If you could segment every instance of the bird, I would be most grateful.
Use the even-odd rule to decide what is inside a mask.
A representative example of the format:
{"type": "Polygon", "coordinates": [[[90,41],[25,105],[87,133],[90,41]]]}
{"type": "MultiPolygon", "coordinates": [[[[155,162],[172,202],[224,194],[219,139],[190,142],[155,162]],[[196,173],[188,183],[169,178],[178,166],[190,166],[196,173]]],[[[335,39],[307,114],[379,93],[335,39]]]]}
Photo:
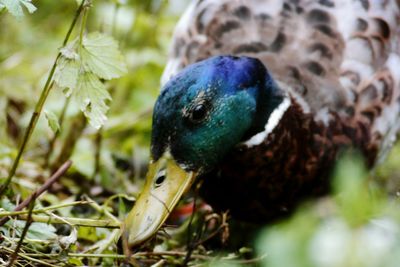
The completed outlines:
{"type": "Polygon", "coordinates": [[[369,168],[385,157],[395,141],[400,121],[400,0],[196,0],[190,4],[178,23],[174,32],[170,56],[162,77],[162,88],[154,106],[149,169],[143,190],[121,227],[126,249],[137,247],[152,237],[163,224],[184,193],[196,184],[203,199],[216,210],[229,210],[232,217],[248,222],[265,223],[288,214],[305,198],[327,194],[330,186],[330,175],[341,152],[347,148],[353,148],[362,154],[369,168]]]}

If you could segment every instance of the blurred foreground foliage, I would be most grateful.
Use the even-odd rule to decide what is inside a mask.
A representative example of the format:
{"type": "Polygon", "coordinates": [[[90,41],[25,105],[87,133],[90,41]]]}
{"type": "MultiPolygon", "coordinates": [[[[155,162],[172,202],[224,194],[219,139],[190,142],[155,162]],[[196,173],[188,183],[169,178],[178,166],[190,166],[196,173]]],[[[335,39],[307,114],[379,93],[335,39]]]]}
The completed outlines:
{"type": "MultiPolygon", "coordinates": [[[[260,255],[265,255],[262,266],[300,266],[347,267],[397,267],[400,259],[400,224],[399,199],[388,197],[387,192],[375,182],[364,167],[361,159],[353,155],[347,155],[339,161],[334,178],[334,189],[333,196],[322,199],[316,203],[310,203],[301,209],[289,220],[270,227],[262,232],[257,242],[258,251],[260,255]]],[[[388,168],[383,165],[379,170],[388,168]]]]}
{"type": "MultiPolygon", "coordinates": [[[[20,240],[28,214],[28,208],[19,212],[12,212],[20,202],[30,196],[65,160],[72,159],[74,164],[65,175],[37,200],[32,207],[32,221],[15,262],[16,266],[115,266],[123,263],[124,257],[118,249],[119,224],[131,206],[142,185],[148,159],[152,106],[158,94],[160,77],[167,58],[167,53],[174,26],[185,5],[186,1],[95,0],[89,10],[81,46],[66,51],[61,44],[80,1],[64,0],[11,1],[0,0],[0,124],[0,178],[3,183],[17,152],[23,135],[57,53],[61,51],[66,59],[81,49],[93,52],[92,47],[98,45],[113,49],[104,54],[116,60],[120,69],[98,68],[105,65],[85,59],[91,74],[86,75],[86,84],[98,78],[97,86],[88,94],[96,94],[99,88],[105,93],[99,102],[107,116],[93,124],[98,127],[105,122],[99,131],[88,123],[81,113],[82,102],[68,100],[62,87],[68,87],[73,79],[62,80],[56,73],[56,82],[49,95],[39,120],[8,191],[0,200],[0,218],[13,217],[0,228],[0,266],[7,265],[20,240]]],[[[200,207],[193,218],[185,217],[181,227],[168,229],[157,237],[158,241],[134,255],[136,264],[183,265],[239,266],[243,265],[296,267],[321,266],[333,267],[344,266],[396,266],[400,259],[400,215],[398,211],[398,192],[400,184],[400,146],[396,145],[386,161],[371,173],[367,172],[358,156],[347,156],[339,162],[335,175],[333,196],[306,204],[292,217],[255,232],[255,237],[245,243],[233,246],[226,245],[227,239],[239,239],[243,232],[237,230],[225,214],[215,214],[200,207]]],[[[79,42],[80,30],[78,26],[72,33],[69,49],[79,42]]],[[[59,62],[59,69],[68,66],[66,62],[59,62]]],[[[74,77],[74,72],[67,72],[74,77]]]]}

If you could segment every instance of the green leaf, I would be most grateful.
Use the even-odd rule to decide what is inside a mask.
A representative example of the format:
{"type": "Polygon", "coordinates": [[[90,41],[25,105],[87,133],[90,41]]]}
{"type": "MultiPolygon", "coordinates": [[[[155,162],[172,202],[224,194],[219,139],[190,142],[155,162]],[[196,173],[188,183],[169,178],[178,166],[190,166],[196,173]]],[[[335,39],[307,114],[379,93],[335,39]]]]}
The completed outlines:
{"type": "Polygon", "coordinates": [[[73,93],[80,108],[88,119],[90,124],[95,128],[98,129],[104,124],[107,118],[105,114],[109,107],[106,103],[106,100],[111,100],[111,97],[105,87],[100,81],[97,76],[90,72],[84,72],[79,75],[76,91],[75,89],[73,93]]]}
{"type": "Polygon", "coordinates": [[[28,230],[27,234],[27,238],[34,239],[44,240],[48,240],[57,238],[56,231],[55,227],[49,224],[43,223],[36,223],[36,222],[31,224],[28,230]]]}
{"type": "Polygon", "coordinates": [[[70,264],[74,266],[84,266],[84,263],[78,258],[68,257],[68,264],[70,264]]]}
{"type": "Polygon", "coordinates": [[[28,11],[28,12],[32,14],[32,13],[36,11],[37,9],[31,2],[31,0],[21,0],[21,2],[25,7],[28,11]]]}
{"type": "Polygon", "coordinates": [[[363,224],[378,214],[381,208],[378,195],[372,194],[372,189],[368,184],[368,172],[362,159],[361,155],[352,151],[346,151],[338,162],[334,174],[333,186],[335,193],[335,198],[340,207],[339,211],[349,224],[356,227],[363,224]]]}
{"type": "Polygon", "coordinates": [[[56,132],[60,131],[60,127],[59,123],[58,118],[53,112],[46,110],[44,111],[45,115],[45,116],[48,122],[48,124],[51,129],[54,133],[58,133],[56,132]]]}
{"type": "Polygon", "coordinates": [[[77,48],[77,39],[76,39],[73,41],[68,45],[60,49],[60,52],[63,57],[67,59],[75,60],[79,60],[79,56],[76,50],[77,48]]]}
{"type": "Polygon", "coordinates": [[[119,77],[126,72],[126,67],[116,41],[112,38],[96,32],[90,34],[84,38],[81,47],[76,40],[69,45],[60,50],[61,56],[58,62],[58,66],[54,78],[55,83],[64,90],[67,97],[73,94],[80,108],[88,119],[90,124],[97,129],[103,125],[106,119],[105,113],[109,108],[105,101],[111,98],[104,85],[100,82],[99,78],[110,79],[119,77]]]}
{"type": "Polygon", "coordinates": [[[127,71],[126,65],[123,59],[121,52],[119,51],[117,42],[112,38],[103,34],[96,32],[94,32],[85,37],[82,42],[83,46],[81,53],[82,61],[89,70],[101,78],[108,80],[110,79],[117,78],[126,73],[127,71]]]}
{"type": "Polygon", "coordinates": [[[24,13],[22,7],[23,6],[27,9],[29,13],[31,13],[35,12],[37,8],[31,3],[31,0],[0,0],[0,8],[1,8],[5,7],[12,15],[19,19],[23,17],[24,13]]]}
{"type": "Polygon", "coordinates": [[[99,240],[99,237],[97,233],[96,228],[92,227],[79,227],[78,230],[78,238],[81,240],[87,240],[93,242],[95,242],[99,240]]]}
{"type": "MultiPolygon", "coordinates": [[[[30,225],[26,235],[27,238],[31,239],[48,240],[55,239],[57,238],[56,231],[55,227],[49,224],[35,222],[30,225]]],[[[25,226],[25,224],[28,222],[19,220],[14,222],[10,221],[5,225],[11,226],[12,224],[13,229],[15,229],[18,237],[20,237],[25,226]]]]}
{"type": "Polygon", "coordinates": [[[4,199],[0,200],[0,208],[5,210],[7,211],[11,211],[15,209],[15,205],[7,198],[2,198],[4,199]]]}
{"type": "Polygon", "coordinates": [[[63,57],[62,56],[58,62],[58,67],[55,74],[54,75],[54,80],[57,85],[62,89],[66,88],[69,89],[65,91],[66,96],[68,97],[70,96],[72,91],[76,88],[77,84],[80,66],[79,61],[74,59],[70,59],[63,57]]]}

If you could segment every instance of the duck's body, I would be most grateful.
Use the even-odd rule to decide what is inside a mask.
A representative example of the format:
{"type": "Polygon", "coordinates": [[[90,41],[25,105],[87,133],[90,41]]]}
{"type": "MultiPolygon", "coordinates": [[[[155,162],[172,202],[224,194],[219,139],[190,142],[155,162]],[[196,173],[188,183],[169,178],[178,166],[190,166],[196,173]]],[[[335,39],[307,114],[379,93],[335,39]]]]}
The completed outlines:
{"type": "MultiPolygon", "coordinates": [[[[199,175],[203,183],[201,190],[205,199],[214,207],[231,210],[234,217],[252,221],[264,222],[288,212],[301,198],[326,193],[329,183],[328,176],[340,149],[347,146],[355,147],[363,153],[370,167],[391,147],[399,128],[400,87],[400,2],[393,0],[322,0],[318,1],[304,0],[242,0],[199,0],[193,2],[180,21],[175,32],[172,54],[163,77],[164,88],[157,102],[153,119],[152,157],[157,162],[165,152],[183,169],[199,175]],[[231,96],[245,106],[242,111],[226,107],[231,96]],[[225,110],[226,117],[216,118],[221,110],[225,110]],[[193,113],[201,119],[194,122],[193,113]],[[246,56],[237,59],[230,56],[246,56]]],[[[136,210],[128,220],[130,229],[134,225],[133,216],[149,221],[157,220],[136,210]]],[[[128,243],[133,243],[142,228],[129,236],[128,243]]],[[[169,167],[160,167],[155,173],[169,172],[169,167]]],[[[167,211],[175,204],[162,201],[167,211]]],[[[156,190],[142,195],[149,194],[154,197],[156,190]]]]}
{"type": "Polygon", "coordinates": [[[366,1],[353,0],[331,1],[226,1],[203,0],[194,2],[181,19],[175,33],[172,54],[163,77],[164,82],[185,66],[206,58],[218,55],[243,55],[260,59],[265,65],[287,98],[285,105],[281,106],[281,113],[276,114],[276,126],[267,134],[260,134],[237,145],[212,172],[205,175],[202,190],[204,198],[214,207],[231,210],[234,216],[253,221],[263,221],[284,214],[302,198],[327,192],[329,172],[340,149],[350,145],[359,149],[364,155],[370,166],[376,161],[378,154],[386,152],[393,142],[399,126],[400,62],[400,18],[398,1],[366,1]]]}

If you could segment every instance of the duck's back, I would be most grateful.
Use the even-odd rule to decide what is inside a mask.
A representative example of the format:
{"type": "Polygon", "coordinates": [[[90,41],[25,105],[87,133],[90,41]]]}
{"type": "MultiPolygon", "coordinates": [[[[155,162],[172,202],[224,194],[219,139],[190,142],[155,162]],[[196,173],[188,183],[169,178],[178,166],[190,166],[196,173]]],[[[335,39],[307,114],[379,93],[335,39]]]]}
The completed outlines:
{"type": "Polygon", "coordinates": [[[400,80],[400,1],[392,0],[224,0],[199,0],[193,2],[181,19],[176,29],[170,59],[163,76],[163,83],[185,66],[214,55],[245,55],[258,58],[263,62],[283,90],[289,91],[302,105],[306,112],[311,112],[317,119],[326,123],[333,118],[330,113],[332,111],[355,124],[361,122],[367,125],[371,132],[371,140],[385,152],[394,139],[399,126],[400,80]]]}

